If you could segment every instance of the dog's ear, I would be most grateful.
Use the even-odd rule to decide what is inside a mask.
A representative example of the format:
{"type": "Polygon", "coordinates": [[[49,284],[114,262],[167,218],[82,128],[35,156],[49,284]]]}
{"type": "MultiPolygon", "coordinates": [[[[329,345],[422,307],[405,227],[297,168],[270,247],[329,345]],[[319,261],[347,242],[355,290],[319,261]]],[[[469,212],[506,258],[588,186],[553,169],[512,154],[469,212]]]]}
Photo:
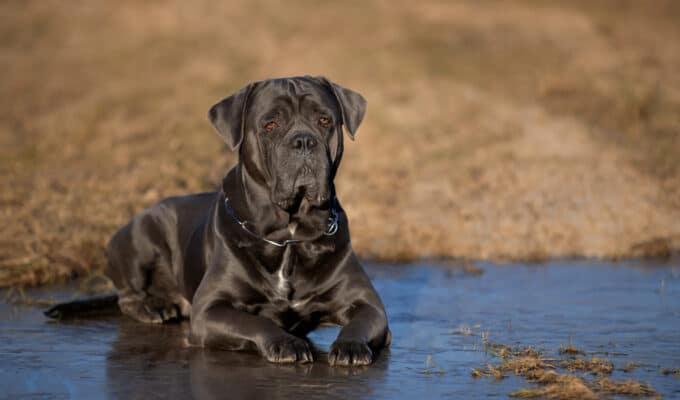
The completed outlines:
{"type": "Polygon", "coordinates": [[[367,103],[362,95],[354,91],[341,86],[332,82],[328,79],[322,76],[317,78],[320,80],[331,89],[340,106],[342,115],[343,123],[351,139],[354,140],[356,132],[364,117],[367,103]]]}
{"type": "Polygon", "coordinates": [[[243,140],[246,109],[249,97],[256,83],[252,83],[230,96],[225,98],[211,107],[208,114],[210,121],[217,132],[232,150],[236,150],[243,140]]]}

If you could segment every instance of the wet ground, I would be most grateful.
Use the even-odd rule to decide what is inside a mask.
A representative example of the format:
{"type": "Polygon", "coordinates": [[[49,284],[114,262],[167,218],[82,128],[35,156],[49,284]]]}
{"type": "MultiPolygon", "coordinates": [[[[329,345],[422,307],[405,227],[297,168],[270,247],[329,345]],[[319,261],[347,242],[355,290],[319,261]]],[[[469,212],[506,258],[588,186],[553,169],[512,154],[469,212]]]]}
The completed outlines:
{"type": "MultiPolygon", "coordinates": [[[[56,323],[42,316],[40,307],[0,304],[0,398],[114,398],[285,399],[292,398],[390,399],[407,398],[506,398],[510,392],[532,385],[517,376],[499,380],[471,377],[471,370],[497,360],[485,348],[485,342],[532,346],[554,355],[571,340],[574,346],[610,359],[616,368],[610,379],[648,381],[664,398],[680,398],[680,377],[660,373],[662,368],[680,367],[680,266],[662,266],[638,262],[610,263],[587,261],[557,261],[535,266],[478,264],[479,272],[443,265],[422,264],[400,265],[372,265],[367,268],[387,307],[394,344],[370,368],[328,368],[324,353],[314,365],[282,366],[269,364],[255,355],[186,348],[184,340],[187,325],[146,326],[118,316],[56,323]],[[628,362],[637,362],[643,365],[628,373],[620,370],[628,362]]],[[[325,328],[312,333],[311,338],[321,351],[327,350],[338,330],[325,328]]],[[[73,288],[31,292],[32,297],[65,299],[73,288]]]]}

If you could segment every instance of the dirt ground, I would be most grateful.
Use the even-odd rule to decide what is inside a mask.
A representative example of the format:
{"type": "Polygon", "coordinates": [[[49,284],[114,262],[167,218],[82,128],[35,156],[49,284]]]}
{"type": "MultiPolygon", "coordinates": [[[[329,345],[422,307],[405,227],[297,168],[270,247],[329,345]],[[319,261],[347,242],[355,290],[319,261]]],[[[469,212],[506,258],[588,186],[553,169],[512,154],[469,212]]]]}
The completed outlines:
{"type": "Polygon", "coordinates": [[[392,260],[439,257],[503,260],[533,260],[569,256],[606,257],[653,256],[672,257],[680,248],[680,68],[680,3],[675,1],[453,2],[354,1],[341,3],[253,1],[124,1],[7,1],[0,3],[0,248],[0,286],[43,284],[100,270],[104,263],[103,247],[108,237],[134,213],[165,196],[213,189],[234,160],[207,123],[206,111],[215,101],[253,80],[287,75],[320,74],[363,93],[370,104],[355,143],[347,143],[344,161],[337,181],[340,198],[350,218],[354,246],[361,257],[392,260]]]}

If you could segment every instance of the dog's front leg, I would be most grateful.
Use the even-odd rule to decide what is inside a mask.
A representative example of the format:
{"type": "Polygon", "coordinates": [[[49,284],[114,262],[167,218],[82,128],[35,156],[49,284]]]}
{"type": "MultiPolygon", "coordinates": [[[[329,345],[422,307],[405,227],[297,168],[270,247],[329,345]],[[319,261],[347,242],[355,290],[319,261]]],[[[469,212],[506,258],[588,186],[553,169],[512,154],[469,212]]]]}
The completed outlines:
{"type": "Polygon", "coordinates": [[[338,365],[343,366],[366,365],[371,364],[374,360],[374,351],[388,345],[391,339],[391,334],[387,325],[386,315],[382,307],[365,303],[360,303],[351,307],[347,312],[348,322],[341,330],[336,340],[331,346],[328,357],[329,364],[333,366],[338,365]]]}
{"type": "Polygon", "coordinates": [[[191,318],[191,342],[199,345],[234,350],[247,350],[255,348],[270,362],[281,363],[306,363],[314,361],[308,342],[286,332],[269,319],[237,310],[219,303],[210,306],[191,318]]]}

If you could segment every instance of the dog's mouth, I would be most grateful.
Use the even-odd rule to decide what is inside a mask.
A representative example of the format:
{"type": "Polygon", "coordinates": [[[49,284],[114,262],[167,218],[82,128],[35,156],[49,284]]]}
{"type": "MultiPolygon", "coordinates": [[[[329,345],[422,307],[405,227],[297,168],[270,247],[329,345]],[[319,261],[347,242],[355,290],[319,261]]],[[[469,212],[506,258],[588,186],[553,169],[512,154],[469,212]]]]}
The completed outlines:
{"type": "Polygon", "coordinates": [[[304,166],[294,179],[290,179],[285,182],[281,181],[276,185],[272,195],[273,202],[280,208],[291,214],[295,214],[304,209],[310,208],[323,209],[328,209],[330,205],[330,184],[321,179],[312,172],[311,168],[304,166]]]}
{"type": "Polygon", "coordinates": [[[318,185],[312,184],[307,185],[303,184],[299,185],[295,185],[294,188],[293,194],[289,196],[279,198],[274,201],[277,206],[290,214],[296,214],[303,206],[303,202],[314,208],[323,209],[328,209],[330,202],[330,196],[322,191],[318,190],[318,185]]]}

